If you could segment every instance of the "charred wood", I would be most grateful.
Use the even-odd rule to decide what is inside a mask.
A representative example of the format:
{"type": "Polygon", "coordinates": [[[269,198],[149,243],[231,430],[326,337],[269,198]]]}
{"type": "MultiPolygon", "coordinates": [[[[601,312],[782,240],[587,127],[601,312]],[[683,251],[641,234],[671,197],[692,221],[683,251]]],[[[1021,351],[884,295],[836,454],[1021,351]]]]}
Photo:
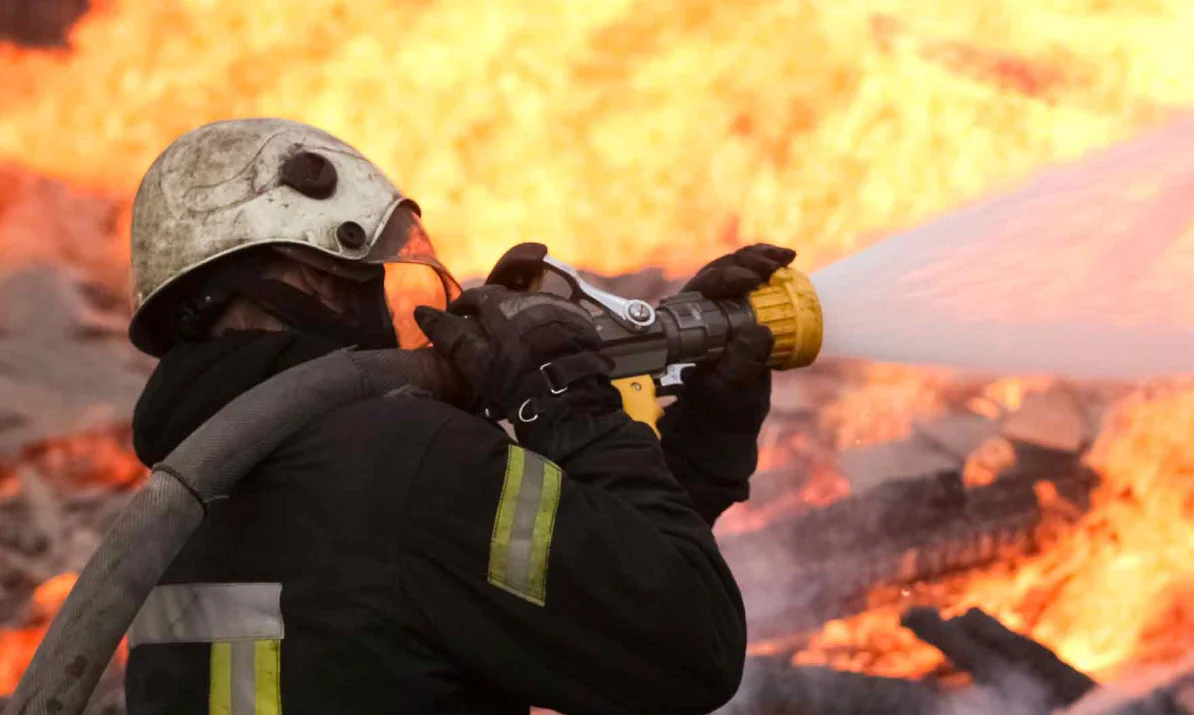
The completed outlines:
{"type": "Polygon", "coordinates": [[[748,661],[739,692],[731,702],[717,711],[716,715],[851,715],[866,713],[882,713],[886,715],[921,715],[932,712],[939,696],[935,687],[928,683],[903,679],[873,676],[818,667],[792,666],[786,658],[753,658],[748,661]]]}
{"type": "Polygon", "coordinates": [[[1060,455],[1046,451],[1039,471],[1024,464],[986,486],[966,488],[959,472],[945,472],[921,479],[888,482],[819,509],[775,522],[757,531],[722,537],[722,551],[734,569],[746,600],[752,638],[773,638],[812,629],[828,620],[849,616],[862,610],[866,594],[876,587],[923,581],[993,561],[1006,547],[1029,548],[1045,513],[1035,491],[1038,480],[1051,482],[1059,494],[1085,509],[1097,476],[1081,464],[1077,455],[1060,455]]]}
{"type": "MultiPolygon", "coordinates": [[[[957,667],[971,676],[969,684],[959,686],[946,679],[931,677],[920,680],[874,676],[819,667],[793,666],[791,655],[752,658],[748,662],[739,693],[716,715],[926,715],[964,715],[1011,712],[1023,715],[1045,715],[1070,706],[1098,687],[1094,680],[1063,662],[1043,645],[1007,629],[995,619],[976,609],[951,620],[943,620],[935,609],[911,609],[903,621],[918,637],[941,650],[957,667]]],[[[1117,710],[1106,715],[1190,715],[1182,710],[1117,710]]],[[[1080,715],[1105,715],[1100,710],[1080,715]]],[[[1153,696],[1154,706],[1163,700],[1153,696]]]]}
{"type": "Polygon", "coordinates": [[[997,686],[1015,680],[1032,683],[1043,697],[1048,710],[1072,705],[1098,685],[1092,678],[1068,665],[1049,649],[1032,639],[1013,632],[998,621],[979,609],[971,609],[961,616],[947,620],[943,619],[935,608],[914,608],[905,613],[902,623],[924,641],[937,648],[958,667],[972,675],[976,683],[997,686]]]}

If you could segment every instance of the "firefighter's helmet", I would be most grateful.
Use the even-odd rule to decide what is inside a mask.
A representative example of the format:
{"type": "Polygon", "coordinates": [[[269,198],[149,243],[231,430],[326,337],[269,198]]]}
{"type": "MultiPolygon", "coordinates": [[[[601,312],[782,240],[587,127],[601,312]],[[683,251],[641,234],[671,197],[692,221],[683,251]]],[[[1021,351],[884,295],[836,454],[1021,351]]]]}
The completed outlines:
{"type": "Polygon", "coordinates": [[[263,253],[249,250],[269,247],[333,273],[370,284],[385,297],[381,277],[388,264],[416,264],[434,269],[447,300],[460,288],[438,261],[421,223],[419,207],[399,191],[377,166],[348,144],[315,127],[284,119],[255,118],[213,122],[188,132],[169,145],[146,172],[133,203],[131,237],[133,315],[129,337],[136,347],[158,357],[180,339],[178,322],[238,292],[280,313],[294,313],[271,306],[270,293],[247,285],[245,270],[221,283],[222,289],[197,295],[194,287],[185,288],[197,275],[214,276],[219,265],[245,263],[222,258],[263,253]],[[179,302],[191,302],[181,315],[179,302]]]}

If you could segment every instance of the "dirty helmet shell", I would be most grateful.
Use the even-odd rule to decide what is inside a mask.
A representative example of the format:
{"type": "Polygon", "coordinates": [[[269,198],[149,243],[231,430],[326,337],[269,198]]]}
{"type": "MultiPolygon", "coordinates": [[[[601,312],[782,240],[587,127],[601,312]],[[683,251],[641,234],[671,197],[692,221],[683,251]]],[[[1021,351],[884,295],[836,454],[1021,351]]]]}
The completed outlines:
{"type": "Polygon", "coordinates": [[[212,122],[186,133],[170,144],[149,168],[133,201],[131,235],[131,288],[134,313],[129,328],[130,341],[141,351],[158,357],[171,347],[171,333],[161,327],[178,297],[172,289],[203,268],[242,251],[267,246],[332,273],[348,277],[399,264],[427,267],[435,278],[436,298],[419,301],[431,304],[445,303],[460,292],[458,284],[437,259],[421,222],[419,207],[396,188],[380,169],[350,145],[313,126],[285,119],[252,118],[212,122]]]}

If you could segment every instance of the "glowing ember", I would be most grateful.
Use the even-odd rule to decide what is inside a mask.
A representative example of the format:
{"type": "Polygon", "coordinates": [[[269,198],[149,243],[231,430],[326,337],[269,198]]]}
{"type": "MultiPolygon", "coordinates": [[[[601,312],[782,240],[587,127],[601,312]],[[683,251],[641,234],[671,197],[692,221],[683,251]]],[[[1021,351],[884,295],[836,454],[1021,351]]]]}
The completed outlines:
{"type": "Polygon", "coordinates": [[[120,434],[81,434],[66,438],[54,440],[29,450],[29,460],[40,472],[57,480],[67,489],[97,485],[124,487],[135,486],[147,476],[147,471],[131,450],[130,435],[123,429],[120,434]]]}
{"type": "Polygon", "coordinates": [[[31,626],[26,628],[0,630],[0,692],[8,693],[14,690],[22,674],[30,661],[50,621],[59,609],[76,582],[76,574],[66,572],[39,585],[32,598],[31,626]]]}

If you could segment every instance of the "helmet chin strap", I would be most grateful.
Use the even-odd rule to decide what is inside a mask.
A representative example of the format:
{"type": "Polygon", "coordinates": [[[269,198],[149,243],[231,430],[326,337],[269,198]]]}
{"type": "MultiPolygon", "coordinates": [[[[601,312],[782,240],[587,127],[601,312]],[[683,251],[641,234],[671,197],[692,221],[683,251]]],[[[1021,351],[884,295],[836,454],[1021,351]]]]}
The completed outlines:
{"type": "Polygon", "coordinates": [[[251,261],[241,261],[214,276],[212,283],[228,293],[243,297],[293,330],[333,341],[346,347],[354,346],[360,349],[394,349],[399,345],[387,304],[384,286],[384,275],[360,283],[355,291],[358,301],[356,321],[352,320],[326,306],[320,299],[282,281],[260,278],[258,267],[251,261]]]}
{"type": "Polygon", "coordinates": [[[250,295],[243,295],[264,311],[296,331],[331,340],[340,344],[369,350],[398,348],[398,341],[386,305],[383,277],[361,283],[357,292],[358,302],[357,321],[353,321],[330,309],[317,298],[281,281],[261,279],[250,295]]]}

